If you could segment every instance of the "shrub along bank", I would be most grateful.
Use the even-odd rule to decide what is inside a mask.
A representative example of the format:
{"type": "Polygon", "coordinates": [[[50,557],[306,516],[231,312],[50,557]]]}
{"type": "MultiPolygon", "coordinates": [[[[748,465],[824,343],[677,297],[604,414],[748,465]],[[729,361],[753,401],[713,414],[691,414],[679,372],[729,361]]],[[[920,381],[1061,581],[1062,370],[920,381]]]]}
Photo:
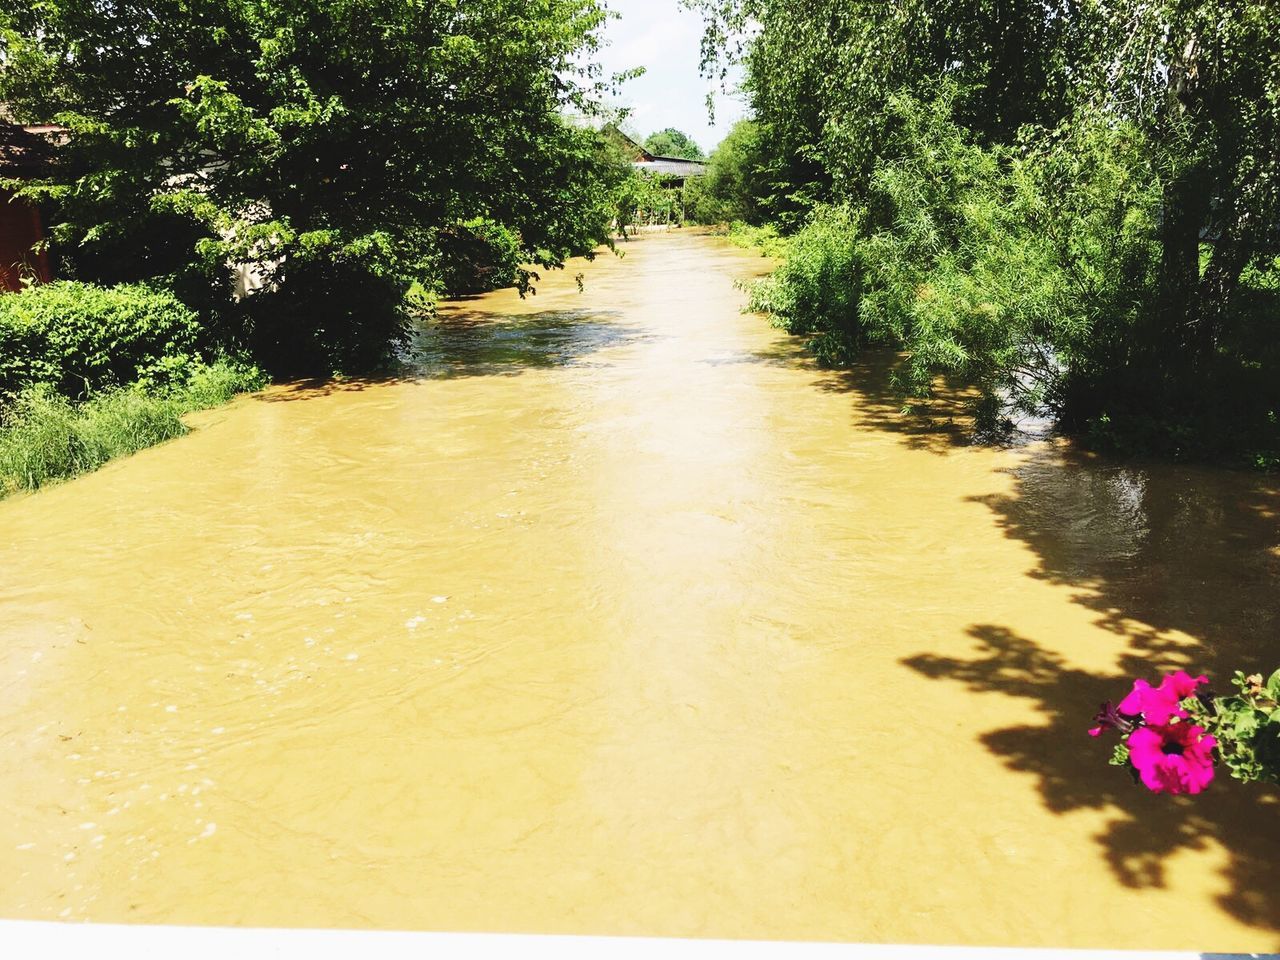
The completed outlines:
{"type": "Polygon", "coordinates": [[[0,396],[15,394],[26,388],[42,385],[72,399],[141,380],[152,383],[164,383],[195,362],[203,332],[196,314],[169,292],[131,283],[108,288],[77,282],[61,281],[29,288],[20,294],[0,296],[0,396]]]}
{"type": "Polygon", "coordinates": [[[207,346],[197,316],[170,293],[135,284],[104,288],[82,283],[59,282],[0,297],[0,496],[90,471],[112,459],[186,433],[183,414],[228,402],[236,393],[260,388],[266,379],[256,367],[221,356],[207,346]]]}
{"type": "Polygon", "coordinates": [[[183,378],[170,381],[166,387],[149,390],[140,385],[111,388],[76,403],[42,385],[24,390],[11,400],[0,413],[0,497],[22,490],[30,490],[96,469],[109,461],[187,433],[182,417],[186,413],[227,403],[236,394],[261,388],[266,380],[257,368],[222,359],[209,364],[197,363],[188,367],[183,378]]]}

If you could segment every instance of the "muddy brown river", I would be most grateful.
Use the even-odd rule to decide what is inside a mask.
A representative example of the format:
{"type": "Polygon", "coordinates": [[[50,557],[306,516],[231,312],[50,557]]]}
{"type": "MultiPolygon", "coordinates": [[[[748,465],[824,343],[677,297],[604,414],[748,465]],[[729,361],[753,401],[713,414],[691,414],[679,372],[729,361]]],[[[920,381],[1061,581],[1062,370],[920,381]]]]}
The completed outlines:
{"type": "Polygon", "coordinates": [[[993,450],[898,415],[881,362],[838,374],[813,367],[796,343],[741,307],[734,280],[761,272],[763,261],[709,236],[653,235],[543,281],[535,298],[499,293],[453,304],[415,342],[416,367],[396,380],[277,388],[199,417],[193,434],[59,487],[0,504],[0,917],[86,921],[631,934],[1002,945],[1262,950],[1280,949],[1280,791],[1219,779],[1199,798],[1152,796],[1105,763],[1109,747],[1085,735],[1099,701],[1125,693],[1127,676],[1182,665],[1219,676],[1280,665],[1280,491],[1275,479],[1208,469],[1106,462],[1046,441],[993,450]]]}

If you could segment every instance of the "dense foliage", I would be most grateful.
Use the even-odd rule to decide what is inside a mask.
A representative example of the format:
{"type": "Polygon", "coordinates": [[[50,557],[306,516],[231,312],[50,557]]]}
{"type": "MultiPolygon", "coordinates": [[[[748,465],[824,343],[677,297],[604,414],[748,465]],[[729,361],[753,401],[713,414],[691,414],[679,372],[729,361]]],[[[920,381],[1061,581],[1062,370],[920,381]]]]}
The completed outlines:
{"type": "Polygon", "coordinates": [[[449,226],[440,232],[437,241],[440,252],[441,278],[444,290],[451,294],[475,294],[514,285],[520,275],[521,247],[519,235],[500,223],[481,216],[449,226]]]}
{"type": "Polygon", "coordinates": [[[28,288],[22,293],[0,295],[0,401],[34,385],[46,385],[67,397],[78,398],[107,388],[141,381],[168,382],[194,360],[201,345],[201,329],[196,314],[167,292],[134,284],[105,289],[70,281],[62,281],[28,288]]]}
{"type": "Polygon", "coordinates": [[[911,393],[927,394],[942,374],[980,387],[979,420],[990,431],[1021,410],[1052,411],[1063,425],[1111,443],[1177,455],[1243,455],[1264,466],[1280,461],[1280,282],[1280,20],[1259,0],[1171,0],[1059,6],[1025,2],[875,4],[861,0],[821,0],[801,6],[779,0],[695,0],[709,20],[704,49],[709,67],[740,55],[755,116],[755,213],[794,233],[793,258],[756,298],[791,329],[811,335],[823,358],[838,363],[866,344],[881,344],[906,351],[901,383],[911,393]]]}
{"type": "Polygon", "coordinates": [[[775,200],[768,166],[769,160],[759,124],[749,120],[738,121],[709,157],[705,175],[687,181],[685,202],[691,220],[700,223],[726,223],[739,222],[756,225],[765,221],[775,200]]]}
{"type": "Polygon", "coordinates": [[[67,270],[83,280],[167,282],[228,340],[245,343],[280,373],[376,364],[398,332],[406,291],[443,289],[464,273],[444,261],[494,243],[496,271],[458,281],[464,288],[516,279],[512,261],[556,267],[572,254],[587,253],[608,236],[618,171],[605,160],[596,133],[563,119],[567,107],[590,112],[600,89],[598,69],[588,63],[606,14],[594,0],[154,0],[41,0],[0,15],[0,95],[23,120],[59,120],[72,134],[52,175],[24,192],[56,206],[53,238],[67,270]],[[262,280],[262,289],[237,310],[230,301],[234,266],[262,280]]]}

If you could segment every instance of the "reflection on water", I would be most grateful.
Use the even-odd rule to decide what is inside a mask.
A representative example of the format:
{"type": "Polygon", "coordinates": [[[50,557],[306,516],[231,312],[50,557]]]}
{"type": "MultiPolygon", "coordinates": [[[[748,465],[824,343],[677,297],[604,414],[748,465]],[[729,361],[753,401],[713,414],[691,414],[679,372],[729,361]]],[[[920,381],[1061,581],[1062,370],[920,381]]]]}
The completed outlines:
{"type": "Polygon", "coordinates": [[[593,353],[639,339],[641,332],[620,322],[616,311],[592,311],[582,309],[541,312],[502,319],[481,312],[453,312],[415,326],[399,358],[404,367],[417,376],[448,378],[463,376],[515,375],[527,368],[544,368],[589,362],[593,353]]]}
{"type": "MultiPolygon", "coordinates": [[[[1280,908],[1275,859],[1280,845],[1280,798],[1274,791],[1240,788],[1224,780],[1192,804],[1160,800],[1132,787],[1123,775],[1099,776],[1100,749],[1063,749],[1079,738],[1082,706],[1119,698],[1132,677],[1156,678],[1160,672],[1181,669],[1208,674],[1223,693],[1234,670],[1268,673],[1280,660],[1280,491],[1259,477],[1204,468],[1114,463],[1045,445],[1008,470],[1015,484],[1009,492],[979,497],[1009,536],[1033,550],[1033,578],[1069,589],[1074,602],[1089,612],[1094,624],[1119,638],[1115,666],[1087,669],[1062,653],[1054,630],[1025,634],[991,621],[970,627],[974,647],[963,655],[915,654],[903,662],[926,676],[976,692],[1023,700],[1034,712],[1035,722],[992,725],[980,740],[1012,770],[1031,775],[1047,807],[1063,815],[1098,809],[1109,811],[1106,826],[1093,838],[1120,882],[1132,890],[1167,889],[1174,858],[1214,845],[1228,852],[1215,900],[1224,910],[1249,923],[1274,929],[1280,908]]],[[[1254,946],[1274,943],[1263,937],[1254,946]]]]}
{"type": "Polygon", "coordinates": [[[525,931],[1096,947],[1266,949],[1280,944],[1280,816],[1274,795],[1220,784],[1188,804],[1135,792],[1084,732],[1099,700],[1122,691],[1125,676],[1179,663],[1215,672],[1276,661],[1280,505],[1274,484],[1249,475],[1099,462],[1049,444],[999,450],[966,445],[956,396],[932,407],[933,424],[901,415],[882,357],[843,372],[817,370],[793,341],[740,309],[733,281],[761,268],[760,258],[683,233],[632,241],[625,259],[599,257],[581,295],[568,274],[542,284],[535,301],[502,292],[443,307],[440,322],[420,331],[398,378],[282,387],[201,416],[193,434],[38,495],[0,502],[0,916],[107,921],[525,931]]]}
{"type": "Polygon", "coordinates": [[[1198,654],[1202,668],[1225,672],[1249,664],[1261,670],[1280,657],[1280,490],[1269,480],[1244,473],[1168,464],[1118,464],[1061,449],[1047,448],[1010,471],[1016,485],[1010,494],[984,498],[1003,528],[1032,547],[1038,557],[1037,575],[1051,582],[1081,587],[1078,597],[1099,612],[1113,629],[1124,633],[1127,619],[1153,627],[1183,631],[1208,644],[1198,654]]]}

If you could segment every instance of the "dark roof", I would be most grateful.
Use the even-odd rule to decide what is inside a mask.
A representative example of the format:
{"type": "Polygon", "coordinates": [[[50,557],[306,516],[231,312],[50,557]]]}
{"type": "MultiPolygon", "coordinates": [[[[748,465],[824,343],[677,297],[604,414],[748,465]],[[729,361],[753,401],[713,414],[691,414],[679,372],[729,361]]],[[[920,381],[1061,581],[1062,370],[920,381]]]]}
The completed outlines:
{"type": "Polygon", "coordinates": [[[56,144],[65,132],[64,128],[54,125],[21,125],[9,123],[0,123],[0,176],[22,177],[38,175],[46,170],[53,160],[56,144]]]}

